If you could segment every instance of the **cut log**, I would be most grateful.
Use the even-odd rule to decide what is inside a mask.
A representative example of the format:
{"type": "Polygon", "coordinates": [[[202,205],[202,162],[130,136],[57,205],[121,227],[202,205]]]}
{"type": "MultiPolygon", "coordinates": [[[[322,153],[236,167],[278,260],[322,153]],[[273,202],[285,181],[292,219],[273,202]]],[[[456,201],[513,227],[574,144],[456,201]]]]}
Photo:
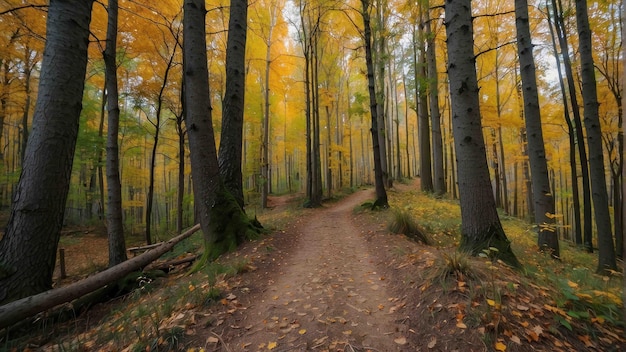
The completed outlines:
{"type": "Polygon", "coordinates": [[[142,254],[87,278],[69,285],[43,292],[39,294],[14,301],[0,307],[0,330],[8,327],[22,320],[54,307],[60,304],[66,303],[114,282],[124,277],[131,272],[141,269],[172,249],[179,242],[189,237],[200,229],[200,225],[197,224],[185,232],[161,245],[142,254]]]}

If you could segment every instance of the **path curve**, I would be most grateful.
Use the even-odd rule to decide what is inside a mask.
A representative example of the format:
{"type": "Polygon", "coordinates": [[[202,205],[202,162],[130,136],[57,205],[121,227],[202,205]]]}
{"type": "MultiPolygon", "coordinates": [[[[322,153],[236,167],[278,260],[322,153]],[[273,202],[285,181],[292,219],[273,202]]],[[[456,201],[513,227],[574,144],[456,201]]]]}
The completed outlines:
{"type": "Polygon", "coordinates": [[[377,266],[377,260],[366,242],[365,236],[359,233],[352,220],[354,207],[373,197],[372,190],[358,192],[335,204],[309,212],[308,217],[298,228],[298,234],[293,252],[287,254],[273,267],[277,270],[267,274],[264,292],[250,298],[250,306],[235,313],[239,333],[225,342],[230,350],[241,351],[271,350],[276,351],[346,350],[363,351],[403,351],[407,349],[405,319],[397,312],[404,304],[389,291],[386,280],[377,266]]]}

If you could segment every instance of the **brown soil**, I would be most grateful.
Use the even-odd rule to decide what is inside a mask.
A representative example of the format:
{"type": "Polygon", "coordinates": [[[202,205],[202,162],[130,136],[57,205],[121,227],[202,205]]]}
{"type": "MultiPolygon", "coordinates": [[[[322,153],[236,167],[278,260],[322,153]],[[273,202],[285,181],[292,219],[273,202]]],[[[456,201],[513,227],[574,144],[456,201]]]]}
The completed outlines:
{"type": "MultiPolygon", "coordinates": [[[[335,350],[412,351],[416,348],[409,340],[409,330],[406,317],[401,313],[405,303],[389,289],[389,280],[385,277],[376,248],[366,241],[366,237],[352,222],[353,207],[373,197],[372,191],[361,191],[337,203],[320,210],[307,210],[294,228],[277,236],[264,245],[273,249],[266,254],[252,254],[252,259],[259,268],[252,273],[242,276],[237,288],[231,294],[236,296],[236,311],[230,307],[223,323],[208,332],[205,337],[211,341],[210,336],[218,336],[222,343],[206,346],[212,350],[252,351],[275,349],[279,351],[335,350]]],[[[251,250],[257,253],[264,250],[256,247],[251,250]]]]}

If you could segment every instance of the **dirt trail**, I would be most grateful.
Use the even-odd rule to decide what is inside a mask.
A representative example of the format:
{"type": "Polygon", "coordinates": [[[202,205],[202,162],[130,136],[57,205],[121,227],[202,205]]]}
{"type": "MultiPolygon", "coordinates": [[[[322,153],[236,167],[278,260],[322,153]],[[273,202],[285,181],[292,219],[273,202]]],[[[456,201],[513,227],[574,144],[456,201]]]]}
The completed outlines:
{"type": "Polygon", "coordinates": [[[375,257],[375,248],[369,248],[367,241],[352,222],[352,211],[355,206],[373,197],[372,190],[358,192],[336,204],[306,213],[310,215],[298,228],[297,242],[290,246],[293,250],[274,264],[272,269],[259,277],[264,283],[263,292],[250,293],[245,299],[251,303],[246,309],[237,311],[233,316],[237,329],[231,331],[223,342],[231,351],[255,351],[259,350],[290,351],[330,350],[335,351],[396,351],[413,350],[406,341],[408,327],[404,323],[405,319],[399,312],[404,305],[388,291],[386,278],[382,275],[375,257]]]}

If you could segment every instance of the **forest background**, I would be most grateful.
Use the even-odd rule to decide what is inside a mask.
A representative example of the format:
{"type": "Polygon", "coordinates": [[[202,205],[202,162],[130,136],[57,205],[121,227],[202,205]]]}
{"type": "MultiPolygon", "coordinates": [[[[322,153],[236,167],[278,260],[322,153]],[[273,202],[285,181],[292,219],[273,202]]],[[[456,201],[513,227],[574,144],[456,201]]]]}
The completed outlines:
{"type": "MultiPolygon", "coordinates": [[[[267,195],[306,191],[307,147],[305,60],[315,63],[315,98],[314,130],[320,167],[320,190],[327,199],[339,190],[374,182],[367,85],[361,27],[348,4],[330,1],[308,2],[270,0],[249,3],[245,69],[246,77],[243,146],[243,181],[248,214],[264,206],[267,195]],[[306,54],[307,39],[304,23],[315,23],[315,52],[306,54]]],[[[165,0],[158,5],[145,1],[120,1],[117,57],[120,99],[119,155],[125,233],[142,235],[148,244],[194,224],[190,163],[182,107],[182,2],[165,0]]],[[[458,197],[447,72],[447,52],[442,3],[377,1],[373,30],[384,126],[384,168],[387,187],[394,181],[420,175],[423,190],[445,193],[447,197],[458,197]],[[440,122],[431,122],[432,105],[439,107],[440,122]],[[437,187],[436,160],[440,160],[443,172],[437,187]],[[441,135],[441,146],[431,142],[431,135],[441,135]],[[427,48],[434,48],[435,65],[428,57],[427,48]],[[438,99],[429,102],[427,93],[437,92],[438,99]]],[[[575,122],[574,114],[582,112],[582,105],[572,105],[575,98],[582,102],[581,62],[573,1],[530,2],[530,19],[549,178],[556,206],[554,216],[559,238],[593,250],[597,243],[590,194],[587,162],[579,157],[585,146],[583,126],[575,122]],[[573,75],[565,88],[561,86],[554,54],[571,61],[573,75]]],[[[476,62],[484,137],[496,203],[504,213],[532,221],[532,198],[513,5],[497,1],[473,1],[476,62]]],[[[8,210],[17,184],[32,119],[45,38],[46,2],[1,1],[0,90],[0,206],[8,210]]],[[[106,5],[96,2],[90,29],[89,58],[79,133],[64,221],[66,225],[103,224],[107,184],[104,175],[104,154],[107,125],[103,55],[107,24],[106,5]]],[[[621,6],[619,1],[588,2],[604,155],[604,170],[616,249],[622,249],[622,176],[623,146],[621,86],[622,69],[621,6]]],[[[207,2],[207,46],[213,115],[221,116],[226,84],[225,60],[230,2],[207,2]]],[[[216,141],[220,142],[221,119],[214,118],[216,141]]]]}

